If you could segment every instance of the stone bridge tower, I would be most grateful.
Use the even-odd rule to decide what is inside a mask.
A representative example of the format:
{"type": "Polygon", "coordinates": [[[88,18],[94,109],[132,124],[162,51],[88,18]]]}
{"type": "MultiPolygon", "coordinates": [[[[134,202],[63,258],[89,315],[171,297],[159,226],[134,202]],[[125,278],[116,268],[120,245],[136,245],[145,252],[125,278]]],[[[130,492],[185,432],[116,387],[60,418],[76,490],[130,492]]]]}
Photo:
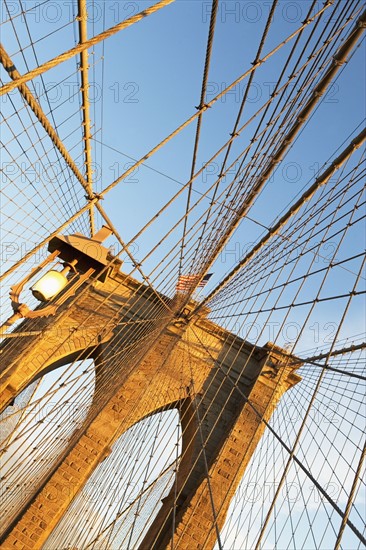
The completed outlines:
{"type": "MultiPolygon", "coordinates": [[[[207,310],[191,317],[192,303],[187,304],[182,311],[176,299],[171,300],[121,272],[119,263],[115,260],[106,278],[89,281],[61,306],[54,316],[38,319],[38,334],[22,337],[16,348],[12,345],[14,338],[5,339],[1,349],[2,361],[0,382],[2,411],[30,383],[53,369],[59,369],[74,360],[89,357],[94,359],[96,379],[94,397],[83,426],[73,435],[72,442],[39,486],[3,530],[1,548],[41,549],[75,497],[81,490],[97,466],[111,451],[114,444],[125,431],[140,420],[159,411],[179,408],[183,435],[182,454],[177,473],[175,488],[164,500],[140,547],[144,550],[170,548],[185,549],[213,547],[224,522],[232,498],[265,427],[263,420],[268,420],[283,393],[300,380],[285,351],[269,343],[263,347],[256,347],[208,320],[207,310]],[[191,359],[186,361],[188,345],[191,359]],[[174,533],[171,525],[174,508],[174,533]],[[176,364],[181,367],[177,377],[176,364]],[[194,372],[194,386],[192,382],[192,368],[194,372]]],[[[33,327],[32,320],[25,319],[16,330],[25,332],[33,327]]]]}

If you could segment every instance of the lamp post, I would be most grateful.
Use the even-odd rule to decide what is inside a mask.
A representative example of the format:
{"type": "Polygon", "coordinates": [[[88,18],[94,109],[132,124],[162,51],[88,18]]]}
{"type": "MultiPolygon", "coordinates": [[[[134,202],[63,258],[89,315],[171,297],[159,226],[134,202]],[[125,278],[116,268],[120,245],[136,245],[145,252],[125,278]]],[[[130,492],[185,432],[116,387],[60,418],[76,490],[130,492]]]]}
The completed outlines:
{"type": "Polygon", "coordinates": [[[49,240],[48,250],[50,253],[45,260],[36,267],[16,285],[11,287],[10,295],[11,303],[14,312],[0,328],[4,330],[18,320],[22,318],[34,318],[55,315],[57,310],[70,296],[74,295],[78,288],[91,277],[97,280],[105,281],[111,268],[108,256],[109,250],[100,244],[113,232],[108,226],[103,226],[92,238],[88,238],[78,233],[66,236],[58,235],[49,240]],[[24,303],[20,302],[20,296],[25,284],[33,278],[50,263],[54,262],[57,258],[61,258],[63,269],[59,271],[53,268],[46,273],[37,281],[30,288],[34,297],[45,305],[32,310],[24,303]]]}
{"type": "MultiPolygon", "coordinates": [[[[43,302],[47,302],[56,296],[65,288],[69,281],[68,280],[67,275],[73,267],[75,274],[77,272],[73,265],[69,264],[64,267],[61,272],[52,269],[40,278],[31,288],[32,293],[39,301],[43,302]]],[[[78,263],[75,260],[74,264],[78,263]]]]}

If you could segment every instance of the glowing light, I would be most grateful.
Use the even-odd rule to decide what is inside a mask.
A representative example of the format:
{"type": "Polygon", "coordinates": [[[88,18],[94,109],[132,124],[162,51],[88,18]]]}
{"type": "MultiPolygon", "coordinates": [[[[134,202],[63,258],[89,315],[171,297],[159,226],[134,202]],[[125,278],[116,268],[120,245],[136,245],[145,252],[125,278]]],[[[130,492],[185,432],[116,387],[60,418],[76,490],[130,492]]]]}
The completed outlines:
{"type": "Polygon", "coordinates": [[[49,301],[63,290],[67,284],[68,280],[64,272],[67,270],[60,272],[55,270],[51,270],[41,277],[31,288],[33,295],[39,300],[45,302],[49,301]]]}

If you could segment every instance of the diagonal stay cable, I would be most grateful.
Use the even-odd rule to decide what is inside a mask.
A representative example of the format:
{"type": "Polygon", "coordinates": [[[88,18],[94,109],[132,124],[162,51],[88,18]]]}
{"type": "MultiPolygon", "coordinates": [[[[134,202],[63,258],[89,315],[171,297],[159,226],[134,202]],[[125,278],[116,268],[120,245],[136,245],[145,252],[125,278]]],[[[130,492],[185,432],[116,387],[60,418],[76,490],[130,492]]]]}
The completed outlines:
{"type": "Polygon", "coordinates": [[[118,32],[138,22],[175,1],[176,0],[159,0],[161,1],[131,17],[121,22],[92,38],[74,47],[23,75],[16,79],[15,81],[7,83],[0,88],[0,95],[8,93],[16,87],[36,77],[72,57],[112,36],[118,32]]]}
{"type": "MultiPolygon", "coordinates": [[[[267,123],[269,132],[263,135],[259,139],[258,132],[264,120],[269,109],[269,104],[266,108],[251,140],[258,141],[257,146],[253,154],[253,158],[257,160],[262,151],[266,148],[266,152],[261,156],[270,155],[268,146],[262,142],[268,142],[271,135],[275,130],[276,127],[274,123],[273,118],[282,100],[285,96],[285,90],[281,91],[279,88],[280,83],[299,44],[300,33],[294,43],[271,94],[271,96],[280,96],[267,123]]],[[[286,94],[286,102],[288,102],[296,89],[297,105],[302,105],[303,99],[301,99],[301,95],[306,88],[306,84],[314,70],[310,68],[304,83],[300,84],[301,75],[305,73],[300,72],[293,83],[293,87],[289,94],[286,94]]],[[[308,57],[316,59],[318,55],[319,62],[324,55],[326,49],[337,34],[337,32],[331,33],[328,36],[323,42],[326,47],[316,53],[317,44],[319,44],[325,30],[329,23],[329,20],[324,29],[318,38],[317,43],[313,48],[308,57]]],[[[313,27],[299,55],[295,65],[291,70],[290,79],[305,53],[307,45],[309,45],[312,37],[321,19],[320,17],[313,27]]],[[[252,163],[249,163],[245,171],[241,176],[242,181],[246,180],[249,174],[248,167],[252,167],[252,163]]],[[[310,16],[313,10],[315,1],[309,8],[306,18],[310,16]]],[[[290,106],[285,118],[288,119],[289,113],[294,108],[290,106]]],[[[246,160],[246,154],[241,164],[246,160]]],[[[335,10],[339,7],[336,4],[335,10]]],[[[346,25],[348,24],[349,20],[347,20],[346,25]]]]}
{"type": "MultiPolygon", "coordinates": [[[[72,210],[71,206],[76,207],[75,197],[72,197],[71,187],[69,181],[69,177],[65,174],[64,169],[61,163],[61,159],[57,159],[63,179],[70,195],[70,204],[72,201],[72,205],[63,203],[62,206],[65,210],[72,210]]],[[[32,52],[37,64],[38,64],[38,57],[35,46],[35,42],[32,37],[25,12],[23,8],[22,1],[20,0],[20,6],[24,14],[24,21],[32,50],[32,52]]],[[[8,120],[13,116],[17,116],[26,134],[28,135],[29,127],[26,127],[20,115],[25,105],[20,109],[15,107],[14,100],[13,98],[9,97],[11,103],[13,107],[14,111],[13,115],[8,116],[4,121],[9,127],[8,120]]],[[[34,146],[39,143],[48,162],[51,163],[51,160],[49,156],[50,151],[47,151],[44,144],[39,131],[33,123],[31,127],[36,132],[38,139],[36,143],[34,139],[30,138],[30,143],[34,146]]],[[[29,70],[28,62],[24,51],[21,47],[20,37],[12,18],[11,21],[12,29],[16,38],[17,43],[27,70],[29,70]]],[[[44,81],[43,76],[41,76],[41,81],[44,91],[44,93],[38,96],[44,95],[52,117],[53,125],[56,129],[56,123],[54,115],[44,81]]],[[[58,202],[62,201],[61,185],[58,180],[57,188],[55,185],[55,192],[58,202]]],[[[32,166],[33,164],[29,158],[26,150],[22,146],[21,148],[32,166]]],[[[10,15],[10,11],[7,2],[4,3],[8,14],[10,15]]],[[[55,179],[57,179],[55,170],[52,164],[52,169],[55,179]]],[[[18,144],[18,136],[13,135],[18,144]]],[[[32,120],[30,113],[27,113],[31,122],[32,120]]],[[[13,162],[17,165],[17,161],[14,158],[13,162]]],[[[42,156],[38,159],[41,160],[42,156]]]]}
{"type": "MultiPolygon", "coordinates": [[[[58,227],[58,229],[51,233],[48,237],[43,240],[31,250],[27,252],[24,256],[0,276],[0,281],[2,280],[16,270],[18,266],[28,259],[45,245],[51,238],[64,229],[71,223],[84,213],[88,209],[89,205],[83,207],[65,222],[58,227]]],[[[146,228],[155,219],[182,193],[185,188],[189,185],[190,181],[188,181],[176,194],[150,221],[132,240],[136,239],[146,228]]],[[[230,138],[205,164],[201,169],[196,172],[195,177],[199,175],[209,163],[213,161],[224,149],[230,141],[234,140],[236,136],[230,138]]],[[[138,161],[120,177],[117,183],[122,179],[133,172],[138,165],[142,165],[147,166],[144,162],[145,158],[149,158],[147,154],[144,158],[138,161]]],[[[274,98],[270,98],[248,121],[246,124],[244,124],[240,131],[244,129],[261,111],[265,107],[267,103],[271,102],[274,98]]],[[[96,194],[89,201],[97,202],[102,198],[102,194],[96,194]]],[[[206,190],[206,193],[199,193],[203,198],[208,195],[206,190]]],[[[223,93],[226,93],[235,83],[226,89],[223,93]]],[[[161,143],[155,150],[161,146],[161,143]]],[[[222,95],[221,93],[216,99],[222,95]]],[[[112,182],[112,185],[117,182],[112,182]]],[[[103,193],[103,195],[106,191],[106,188],[103,193]]]]}
{"type": "MultiPolygon", "coordinates": [[[[295,453],[306,424],[309,415],[317,394],[321,385],[325,373],[324,369],[320,374],[302,421],[291,450],[267,423],[266,425],[270,430],[279,440],[284,446],[289,453],[289,457],[277,488],[274,497],[268,510],[259,536],[255,548],[259,549],[264,534],[275,506],[277,499],[290,467],[293,461],[300,467],[311,480],[317,488],[334,508],[341,518],[345,517],[344,513],[328,494],[322,486],[311,474],[303,464],[296,456],[295,453]]],[[[359,273],[354,283],[353,287],[343,311],[342,316],[335,335],[333,341],[329,354],[331,353],[351,305],[353,296],[359,282],[360,276],[364,268],[365,260],[360,265],[359,273]]],[[[348,525],[360,540],[366,544],[366,540],[353,523],[348,518],[347,523],[348,525]]]]}
{"type": "MultiPolygon", "coordinates": [[[[206,229],[208,221],[210,217],[211,210],[216,198],[220,183],[224,175],[225,166],[231,150],[233,142],[230,141],[226,150],[219,174],[213,194],[210,205],[207,211],[206,219],[203,224],[202,233],[198,241],[197,252],[198,251],[206,229]]],[[[271,25],[278,0],[274,0],[272,4],[262,36],[259,45],[255,58],[251,65],[256,66],[259,60],[271,25]]],[[[254,69],[249,76],[249,77],[241,103],[233,129],[230,135],[234,137],[237,133],[238,128],[242,115],[248,96],[255,73],[254,69]]],[[[195,264],[195,257],[192,263],[195,264]]],[[[299,38],[300,34],[296,37],[299,38]]]]}
{"type": "Polygon", "coordinates": [[[314,356],[306,358],[297,358],[296,356],[292,356],[295,358],[294,362],[291,362],[291,365],[303,364],[310,364],[316,366],[325,370],[345,375],[349,377],[354,378],[365,381],[366,377],[349,371],[329,366],[328,364],[321,364],[318,362],[319,360],[345,354],[349,354],[359,350],[363,350],[366,349],[366,342],[362,342],[361,344],[353,345],[337,350],[330,351],[314,356]]]}
{"type": "Polygon", "coordinates": [[[141,497],[150,492],[152,489],[167,472],[169,472],[175,464],[175,461],[170,464],[161,471],[161,472],[146,488],[142,489],[138,496],[121,511],[119,511],[115,518],[90,542],[85,546],[85,550],[86,550],[96,543],[107,531],[111,529],[124,514],[136,504],[141,497]]]}
{"type": "MultiPolygon", "coordinates": [[[[296,50],[301,38],[302,33],[299,33],[293,45],[281,72],[278,78],[274,89],[270,95],[273,99],[280,93],[277,91],[283,76],[296,50]]],[[[252,166],[250,162],[245,169],[245,174],[242,176],[242,168],[251,149],[248,149],[242,159],[236,175],[233,181],[230,185],[228,191],[235,185],[236,179],[240,177],[243,182],[245,179],[245,175],[248,171],[248,167],[252,166]]],[[[251,139],[251,143],[255,143],[259,137],[258,134],[260,130],[261,126],[272,103],[273,102],[267,104],[254,133],[251,139]]],[[[272,123],[274,127],[274,122],[273,118],[287,89],[287,86],[282,86],[282,93],[279,100],[277,102],[267,123],[268,128],[272,123]]],[[[314,0],[305,18],[305,20],[311,16],[316,0],[314,0]]],[[[295,70],[299,63],[301,58],[301,54],[295,66],[292,70],[292,73],[289,77],[288,81],[292,80],[295,70]]],[[[313,27],[310,36],[314,33],[323,16],[320,16],[313,27]]],[[[257,147],[252,158],[257,158],[259,145],[257,147]]],[[[290,90],[290,94],[285,95],[288,102],[293,92],[290,90]]],[[[259,143],[263,140],[264,140],[267,133],[267,130],[262,136],[259,143]]],[[[239,195],[240,187],[239,188],[235,195],[239,195]]],[[[298,82],[301,72],[297,78],[298,82]]],[[[267,137],[265,141],[269,141],[267,137]]],[[[310,39],[308,37],[307,43],[310,39]]]]}
{"type": "MultiPolygon", "coordinates": [[[[202,82],[200,102],[197,108],[199,111],[203,108],[205,100],[206,90],[210,64],[217,13],[218,9],[218,0],[212,0],[211,16],[210,20],[205,62],[204,71],[202,82]]],[[[188,189],[186,211],[188,212],[190,206],[193,178],[195,170],[197,154],[198,149],[203,112],[200,112],[197,121],[194,148],[191,169],[190,179],[191,181],[188,189]]],[[[181,252],[179,264],[179,276],[181,273],[184,255],[185,237],[188,218],[186,216],[184,220],[182,244],[181,245],[181,252]]]]}
{"type": "MultiPolygon", "coordinates": [[[[346,506],[345,513],[344,513],[339,531],[335,545],[335,550],[339,550],[341,547],[341,543],[343,535],[345,528],[349,521],[349,517],[355,496],[358,482],[361,479],[363,463],[365,459],[366,455],[366,443],[365,443],[360,457],[356,471],[354,477],[351,489],[348,500],[346,506]]],[[[364,545],[366,542],[364,539],[364,545]]]]}
{"type": "Polygon", "coordinates": [[[100,203],[96,203],[96,207],[108,225],[119,242],[121,246],[123,251],[127,254],[132,263],[134,268],[139,272],[141,276],[148,286],[153,292],[158,299],[164,306],[167,309],[172,312],[171,308],[163,300],[160,293],[155,289],[149,277],[142,272],[141,264],[137,262],[131,253],[128,247],[122,239],[119,234],[117,230],[109,217],[100,203]]]}
{"type": "Polygon", "coordinates": [[[327,352],[312,356],[303,358],[299,357],[295,357],[295,361],[291,364],[304,363],[312,361],[317,361],[317,360],[335,356],[340,355],[351,353],[356,351],[366,349],[366,342],[362,342],[362,343],[345,347],[341,349],[334,350],[331,352],[327,352]]]}
{"type": "MultiPolygon", "coordinates": [[[[88,197],[92,196],[93,192],[92,165],[91,138],[90,102],[89,95],[89,78],[88,49],[83,49],[80,53],[81,92],[82,99],[82,103],[81,107],[83,120],[82,122],[83,134],[85,165],[86,178],[88,197]]],[[[88,17],[87,12],[86,0],[78,0],[78,12],[79,44],[84,44],[87,40],[87,21],[88,17]]],[[[90,218],[90,225],[91,237],[95,232],[95,227],[93,205],[91,205],[89,214],[90,218]]]]}
{"type": "MultiPolygon", "coordinates": [[[[164,172],[153,167],[146,163],[142,163],[142,166],[172,181],[183,187],[186,187],[186,183],[178,180],[165,172],[164,172]]],[[[93,140],[98,143],[103,147],[105,147],[133,161],[134,162],[138,162],[138,159],[127,154],[104,142],[93,137],[93,140]]],[[[269,228],[265,225],[257,220],[247,215],[246,218],[254,223],[259,226],[268,231],[269,228]]],[[[206,195],[197,189],[192,188],[192,193],[195,193],[200,196],[209,199],[206,195]]],[[[222,202],[220,204],[227,210],[231,211],[235,213],[235,210],[222,202]]],[[[188,183],[190,183],[198,176],[194,173],[188,183]]],[[[219,200],[215,202],[219,204],[219,200]]]]}
{"type": "MultiPolygon", "coordinates": [[[[333,78],[337,73],[340,67],[347,61],[347,57],[352,51],[361,37],[366,27],[366,9],[355,24],[350,34],[333,57],[333,61],[321,80],[314,89],[309,99],[301,110],[288,132],[282,138],[277,149],[272,156],[262,172],[258,176],[246,198],[243,202],[237,214],[216,245],[201,271],[206,273],[234,232],[260,192],[277,165],[284,157],[296,136],[327,89],[333,78]]],[[[192,285],[192,293],[200,281],[197,281],[196,285],[192,285]]]]}
{"type": "Polygon", "coordinates": [[[353,153],[357,149],[366,141],[366,129],[364,129],[350,143],[322,174],[317,177],[313,185],[308,188],[303,194],[268,232],[252,249],[216,287],[197,307],[194,313],[210,301],[248,262],[272,237],[278,233],[281,229],[300,209],[315,193],[321,186],[326,184],[335,172],[353,153]]]}
{"type": "MultiPolygon", "coordinates": [[[[92,222],[92,209],[95,203],[102,216],[106,219],[106,214],[100,204],[95,200],[93,200],[93,193],[89,177],[86,181],[70,154],[59,137],[53,126],[50,122],[39,104],[27,85],[23,84],[18,87],[20,92],[53,142],[80,183],[87,193],[87,198],[89,202],[89,209],[92,235],[94,233],[93,229],[94,225],[92,222]]],[[[9,56],[2,45],[0,45],[0,61],[13,79],[19,74],[9,56]]],[[[136,262],[118,234],[115,228],[113,228],[115,235],[135,265],[139,264],[136,262]]],[[[142,272],[141,268],[138,267],[139,272],[147,283],[151,286],[147,278],[142,272]]],[[[87,81],[84,80],[83,88],[87,86],[87,81]]],[[[88,110],[85,102],[83,111],[88,110]]],[[[89,152],[88,159],[91,158],[89,152]]],[[[7,275],[4,272],[3,276],[7,275]]]]}
{"type": "MultiPolygon", "coordinates": [[[[81,173],[72,157],[57,133],[54,127],[48,119],[39,103],[34,96],[29,88],[26,84],[20,84],[18,87],[20,93],[30,107],[37,118],[68,165],[86,192],[88,200],[92,200],[93,196],[90,186],[81,173]]],[[[13,81],[19,78],[20,74],[17,70],[12,60],[4,48],[0,43],[0,61],[13,81]]],[[[90,209],[94,206],[90,202],[89,209],[90,209]]]]}
{"type": "Polygon", "coordinates": [[[139,166],[159,150],[174,137],[196,119],[202,113],[212,106],[244,79],[252,73],[258,67],[263,64],[301,32],[305,28],[319,17],[331,4],[330,1],[311,18],[305,22],[297,29],[274,48],[265,56],[249,69],[242,74],[210,101],[206,104],[178,127],[158,144],[141,158],[133,165],[102,191],[102,196],[106,194],[130,174],[139,166]]]}

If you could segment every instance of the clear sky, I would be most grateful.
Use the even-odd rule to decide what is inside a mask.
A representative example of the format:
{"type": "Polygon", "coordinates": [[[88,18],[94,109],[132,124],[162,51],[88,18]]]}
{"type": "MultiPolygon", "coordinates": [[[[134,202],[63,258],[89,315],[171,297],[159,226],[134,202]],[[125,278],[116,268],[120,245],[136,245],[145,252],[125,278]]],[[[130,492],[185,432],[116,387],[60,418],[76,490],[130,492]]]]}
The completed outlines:
{"type": "MultiPolygon", "coordinates": [[[[199,102],[211,3],[178,0],[145,20],[117,34],[95,48],[90,56],[92,151],[95,166],[94,189],[99,192],[128,168],[132,158],[139,159],[190,116],[199,102]]],[[[364,90],[364,47],[360,46],[338,77],[251,211],[251,217],[268,227],[300,191],[310,183],[319,169],[356,130],[364,116],[363,94],[364,90]]],[[[129,241],[143,225],[189,179],[196,122],[195,121],[106,196],[103,204],[125,242],[129,241]]],[[[14,176],[30,182],[17,202],[23,208],[17,215],[29,231],[12,229],[14,234],[21,235],[26,249],[32,243],[52,229],[57,216],[60,222],[65,216],[61,210],[72,213],[78,204],[83,204],[83,190],[69,191],[71,181],[66,176],[61,185],[66,202],[56,210],[53,188],[60,179],[60,169],[51,154],[41,157],[38,173],[36,164],[43,151],[39,145],[29,149],[29,140],[10,141],[10,133],[22,128],[13,115],[11,128],[3,128],[3,138],[6,143],[9,134],[9,150],[3,152],[5,178],[14,176]],[[28,151],[17,168],[11,167],[11,153],[17,158],[19,146],[28,151]],[[32,206],[34,223],[30,228],[26,219],[32,206]],[[49,218],[40,223],[35,208],[49,218]]],[[[206,98],[210,100],[250,67],[269,13],[269,2],[220,2],[213,46],[206,98]]],[[[3,24],[3,42],[21,74],[35,65],[35,51],[38,65],[74,45],[76,31],[70,22],[76,9],[71,2],[38,4],[27,1],[22,8],[30,10],[26,18],[35,47],[33,51],[18,2],[8,3],[8,10],[13,13],[19,41],[23,46],[24,60],[10,23],[3,24]]],[[[46,113],[52,108],[52,116],[61,138],[82,167],[78,76],[75,72],[76,57],[45,74],[43,78],[48,90],[48,102],[43,94],[40,99],[46,113]]],[[[245,79],[204,114],[196,166],[198,170],[229,139],[247,81],[245,79]]],[[[243,123],[267,101],[290,49],[292,40],[256,71],[242,118],[243,123]]],[[[310,6],[310,2],[289,2],[280,0],[263,51],[265,55],[300,26],[310,6]]],[[[215,287],[222,275],[230,269],[264,230],[253,222],[245,220],[214,266],[214,274],[207,288],[215,287]]],[[[147,7],[151,2],[108,2],[88,2],[90,36],[147,7]]],[[[139,261],[148,251],[184,213],[187,194],[183,194],[152,227],[133,244],[131,250],[139,261]]],[[[213,184],[219,170],[220,155],[194,182],[193,202],[213,184]]],[[[229,163],[246,147],[255,127],[253,123],[233,145],[229,163]]],[[[145,272],[150,272],[174,241],[168,240],[144,265],[145,272]]],[[[15,106],[3,97],[3,110],[5,117],[20,105],[14,90],[11,95],[15,106]]],[[[35,82],[35,90],[40,92],[42,84],[39,77],[35,82]]],[[[176,243],[183,229],[181,225],[174,237],[176,243]]],[[[320,10],[323,4],[317,3],[312,13],[320,10]]],[[[1,16],[6,20],[8,16],[4,7],[1,16]]],[[[204,211],[208,203],[207,197],[202,203],[204,211]]]]}

